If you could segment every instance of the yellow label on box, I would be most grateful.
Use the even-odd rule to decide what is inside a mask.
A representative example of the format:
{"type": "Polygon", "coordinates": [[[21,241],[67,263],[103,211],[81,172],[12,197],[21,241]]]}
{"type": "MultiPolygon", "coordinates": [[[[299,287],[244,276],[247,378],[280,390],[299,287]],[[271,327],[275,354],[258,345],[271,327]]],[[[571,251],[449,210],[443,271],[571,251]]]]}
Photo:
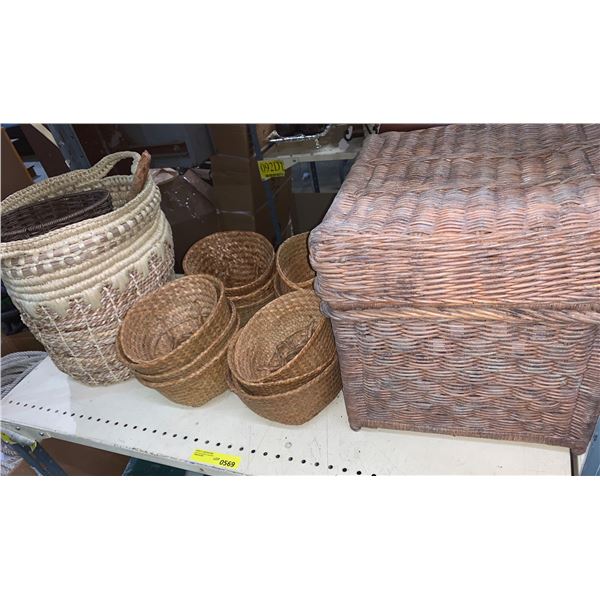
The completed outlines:
{"type": "Polygon", "coordinates": [[[283,177],[285,174],[285,169],[283,161],[278,159],[273,160],[264,160],[258,161],[258,165],[261,178],[263,181],[271,178],[278,177],[283,177]]]}
{"type": "Polygon", "coordinates": [[[191,456],[190,460],[216,467],[234,470],[237,470],[242,459],[238,456],[218,453],[200,449],[196,449],[191,456]]]}

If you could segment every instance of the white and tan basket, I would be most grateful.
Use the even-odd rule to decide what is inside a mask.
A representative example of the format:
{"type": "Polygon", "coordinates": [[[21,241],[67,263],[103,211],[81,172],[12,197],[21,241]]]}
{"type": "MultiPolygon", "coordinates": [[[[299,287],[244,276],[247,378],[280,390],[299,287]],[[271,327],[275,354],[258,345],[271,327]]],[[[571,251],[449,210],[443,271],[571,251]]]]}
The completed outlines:
{"type": "Polygon", "coordinates": [[[114,210],[104,215],[67,226],[27,240],[1,243],[0,248],[3,281],[24,322],[46,349],[59,368],[81,382],[92,385],[105,385],[130,378],[130,372],[116,358],[114,345],[120,321],[136,299],[161,286],[173,277],[173,246],[171,229],[160,208],[160,191],[149,176],[140,194],[127,201],[133,176],[105,176],[122,159],[133,159],[132,174],[141,156],[133,152],[121,152],[107,156],[90,169],[74,171],[26,188],[6,198],[0,206],[0,215],[49,197],[69,192],[105,188],[111,193],[114,210]]]}

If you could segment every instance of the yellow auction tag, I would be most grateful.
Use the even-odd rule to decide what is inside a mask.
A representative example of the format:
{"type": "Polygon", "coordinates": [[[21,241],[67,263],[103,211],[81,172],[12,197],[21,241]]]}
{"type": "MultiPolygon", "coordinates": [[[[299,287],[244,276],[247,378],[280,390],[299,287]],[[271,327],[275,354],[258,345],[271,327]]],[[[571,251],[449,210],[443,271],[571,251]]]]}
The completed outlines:
{"type": "Polygon", "coordinates": [[[264,160],[258,161],[258,165],[261,178],[263,181],[272,178],[277,177],[281,177],[285,176],[285,169],[283,161],[278,159],[273,160],[264,160]]]}
{"type": "Polygon", "coordinates": [[[200,449],[196,449],[191,456],[190,460],[216,467],[224,468],[233,470],[237,470],[242,459],[238,456],[218,453],[200,449]]]}

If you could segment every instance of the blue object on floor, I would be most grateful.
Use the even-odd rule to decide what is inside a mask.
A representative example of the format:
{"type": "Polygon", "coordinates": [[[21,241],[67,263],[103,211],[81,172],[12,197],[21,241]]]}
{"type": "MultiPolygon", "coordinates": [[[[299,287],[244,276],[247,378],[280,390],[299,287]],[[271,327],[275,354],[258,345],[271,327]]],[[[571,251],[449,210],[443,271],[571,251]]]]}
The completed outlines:
{"type": "Polygon", "coordinates": [[[156,463],[140,459],[132,458],[128,463],[123,473],[123,476],[183,476],[187,473],[185,470],[156,463]]]}

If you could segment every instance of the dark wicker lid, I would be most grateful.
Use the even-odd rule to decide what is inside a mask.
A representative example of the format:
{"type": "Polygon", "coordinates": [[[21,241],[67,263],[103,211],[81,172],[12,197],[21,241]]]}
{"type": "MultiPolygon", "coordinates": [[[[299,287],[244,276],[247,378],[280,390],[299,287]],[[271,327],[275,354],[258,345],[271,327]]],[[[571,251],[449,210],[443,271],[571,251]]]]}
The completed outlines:
{"type": "Polygon", "coordinates": [[[41,235],[65,226],[108,213],[113,209],[110,193],[105,188],[88,191],[80,191],[48,199],[21,207],[2,215],[1,230],[2,243],[26,239],[41,235]]]}

